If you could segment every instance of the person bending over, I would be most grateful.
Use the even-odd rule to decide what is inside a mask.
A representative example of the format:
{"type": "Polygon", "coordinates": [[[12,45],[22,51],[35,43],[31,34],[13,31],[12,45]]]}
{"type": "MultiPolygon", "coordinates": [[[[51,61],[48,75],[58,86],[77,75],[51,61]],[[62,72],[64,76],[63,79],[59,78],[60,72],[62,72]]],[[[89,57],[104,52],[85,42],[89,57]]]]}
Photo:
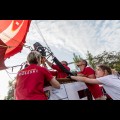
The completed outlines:
{"type": "Polygon", "coordinates": [[[41,55],[40,53],[36,51],[31,51],[33,52],[30,52],[27,58],[27,60],[29,64],[29,66],[18,72],[16,79],[15,91],[14,95],[16,100],[47,100],[47,97],[43,90],[44,86],[44,82],[46,81],[50,81],[48,82],[54,87],[59,89],[60,88],[60,84],[59,83],[51,74],[46,68],[40,66],[41,62],[41,55]]]}

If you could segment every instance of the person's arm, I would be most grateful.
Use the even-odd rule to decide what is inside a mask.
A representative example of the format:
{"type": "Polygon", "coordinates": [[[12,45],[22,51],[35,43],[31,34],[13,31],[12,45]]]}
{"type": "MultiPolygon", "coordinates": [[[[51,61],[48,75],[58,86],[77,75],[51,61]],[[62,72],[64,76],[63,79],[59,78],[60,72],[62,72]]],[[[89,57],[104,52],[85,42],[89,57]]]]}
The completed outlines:
{"type": "Polygon", "coordinates": [[[42,59],[42,64],[45,64],[45,62],[51,67],[52,67],[52,63],[48,61],[44,56],[42,59]]]}
{"type": "Polygon", "coordinates": [[[81,73],[78,73],[77,76],[85,77],[85,75],[81,73]]]}
{"type": "Polygon", "coordinates": [[[53,77],[51,81],[50,82],[51,85],[55,88],[60,89],[60,83],[53,77]]]}
{"type": "Polygon", "coordinates": [[[45,61],[51,68],[53,64],[46,59],[45,61]]]}
{"type": "Polygon", "coordinates": [[[95,75],[93,74],[88,76],[81,73],[76,75],[82,77],[95,78],[95,75]]]}
{"type": "Polygon", "coordinates": [[[42,72],[43,71],[45,79],[44,77],[44,80],[49,82],[54,88],[58,88],[59,90],[60,86],[60,83],[54,78],[56,77],[52,77],[54,76],[50,73],[50,71],[45,68],[41,68],[42,72]]]}
{"type": "Polygon", "coordinates": [[[61,70],[58,65],[56,65],[50,62],[45,58],[44,57],[44,61],[53,69],[58,71],[62,71],[61,70]]]}
{"type": "Polygon", "coordinates": [[[95,75],[93,74],[92,74],[88,76],[88,78],[95,79],[95,75]]]}
{"type": "Polygon", "coordinates": [[[47,65],[44,63],[43,62],[42,66],[48,69],[47,65]]]}
{"type": "Polygon", "coordinates": [[[71,76],[71,80],[72,79],[83,82],[87,83],[96,84],[101,84],[97,79],[93,79],[85,77],[75,76],[71,76]]]}

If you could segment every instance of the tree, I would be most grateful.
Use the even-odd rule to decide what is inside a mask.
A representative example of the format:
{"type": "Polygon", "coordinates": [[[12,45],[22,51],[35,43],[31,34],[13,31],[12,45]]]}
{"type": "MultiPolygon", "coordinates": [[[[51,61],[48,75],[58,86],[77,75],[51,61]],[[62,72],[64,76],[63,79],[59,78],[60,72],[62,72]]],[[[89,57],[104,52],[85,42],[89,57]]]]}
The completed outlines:
{"type": "Polygon", "coordinates": [[[87,52],[87,57],[86,55],[88,62],[89,60],[89,63],[91,66],[92,67],[95,69],[97,65],[102,64],[103,64],[107,65],[113,69],[118,70],[116,71],[120,71],[120,52],[116,52],[114,51],[110,52],[104,51],[102,53],[95,56],[93,56],[88,50],[87,52]]]}
{"type": "Polygon", "coordinates": [[[78,68],[75,63],[79,62],[82,58],[79,54],[78,57],[74,52],[73,54],[73,60],[75,62],[73,62],[75,65],[75,67],[78,71],[78,68]]]}
{"type": "Polygon", "coordinates": [[[73,60],[76,64],[78,62],[83,58],[79,55],[77,56],[74,52],[73,54],[73,60]]]}
{"type": "Polygon", "coordinates": [[[13,81],[9,81],[9,88],[8,95],[3,99],[6,100],[14,100],[14,79],[13,81]]]}
{"type": "MultiPolygon", "coordinates": [[[[120,72],[120,52],[116,52],[114,51],[110,52],[104,51],[102,53],[95,56],[94,56],[88,51],[87,50],[86,59],[87,60],[89,65],[94,69],[96,69],[96,66],[100,64],[104,64],[107,65],[113,69],[115,69],[115,70],[120,72]]],[[[75,57],[73,58],[74,62],[72,63],[75,63],[81,60],[83,58],[79,56],[81,55],[77,56],[74,52],[73,56],[75,57]]],[[[77,70],[78,70],[76,65],[75,65],[77,70]]]]}
{"type": "Polygon", "coordinates": [[[93,56],[88,50],[86,56],[86,57],[90,66],[94,69],[95,69],[94,57],[93,56]]]}

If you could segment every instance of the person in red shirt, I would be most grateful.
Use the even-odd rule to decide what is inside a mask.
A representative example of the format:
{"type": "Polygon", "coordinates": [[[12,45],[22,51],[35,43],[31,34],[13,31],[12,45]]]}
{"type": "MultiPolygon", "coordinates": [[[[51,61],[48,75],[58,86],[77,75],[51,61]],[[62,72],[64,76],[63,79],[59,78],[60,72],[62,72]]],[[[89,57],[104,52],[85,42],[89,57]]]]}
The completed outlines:
{"type": "MultiPolygon", "coordinates": [[[[56,78],[66,78],[68,76],[65,72],[61,70],[59,66],[54,64],[50,62],[46,59],[45,58],[45,62],[53,69],[57,71],[49,71],[53,74],[52,75],[56,76],[56,78]]],[[[70,71],[70,67],[69,69],[68,64],[66,61],[61,61],[62,65],[68,70],[70,71]]]]}
{"type": "Polygon", "coordinates": [[[14,93],[16,101],[17,100],[47,100],[47,97],[43,90],[45,81],[49,81],[50,84],[54,87],[59,89],[60,88],[60,84],[59,83],[51,74],[46,68],[40,66],[41,62],[41,55],[40,53],[36,51],[31,51],[33,52],[30,52],[27,58],[27,60],[29,64],[29,66],[28,66],[22,70],[18,72],[16,80],[15,89],[15,93],[14,93]]]}
{"type": "MultiPolygon", "coordinates": [[[[80,72],[78,72],[78,76],[84,76],[90,78],[96,78],[95,73],[95,72],[92,68],[87,66],[87,61],[86,60],[82,60],[76,63],[76,65],[80,68],[80,72]]],[[[87,86],[89,90],[93,96],[96,100],[105,99],[105,97],[102,91],[102,90],[98,84],[92,84],[94,85],[87,83],[85,83],[87,86]]]]}

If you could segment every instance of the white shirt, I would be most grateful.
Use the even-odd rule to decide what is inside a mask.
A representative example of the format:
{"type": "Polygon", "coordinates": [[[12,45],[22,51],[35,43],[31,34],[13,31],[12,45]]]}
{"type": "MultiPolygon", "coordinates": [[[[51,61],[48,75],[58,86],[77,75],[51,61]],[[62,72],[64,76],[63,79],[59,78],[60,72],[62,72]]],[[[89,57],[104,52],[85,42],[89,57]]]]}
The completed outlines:
{"type": "Polygon", "coordinates": [[[97,78],[96,79],[101,83],[102,83],[103,86],[108,95],[114,100],[120,100],[120,79],[118,79],[118,76],[114,75],[108,75],[103,77],[97,78]]]}

